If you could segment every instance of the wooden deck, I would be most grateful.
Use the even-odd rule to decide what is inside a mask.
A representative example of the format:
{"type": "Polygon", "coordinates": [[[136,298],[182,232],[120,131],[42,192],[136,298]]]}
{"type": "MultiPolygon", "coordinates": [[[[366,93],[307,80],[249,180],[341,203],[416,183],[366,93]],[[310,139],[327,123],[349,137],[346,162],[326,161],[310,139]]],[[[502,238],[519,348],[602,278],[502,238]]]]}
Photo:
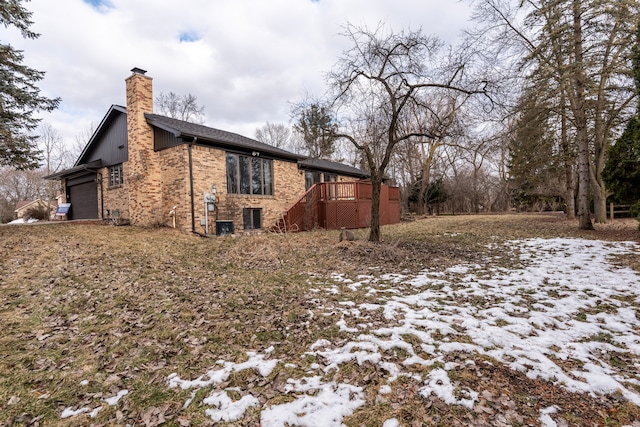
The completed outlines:
{"type": "MultiPolygon", "coordinates": [[[[274,228],[281,231],[306,231],[319,228],[324,229],[339,229],[343,227],[349,229],[364,228],[370,226],[370,221],[372,186],[371,182],[331,182],[315,184],[288,210],[281,221],[274,228]]],[[[399,188],[383,185],[381,189],[380,202],[380,225],[394,224],[400,222],[400,197],[399,188]]]]}

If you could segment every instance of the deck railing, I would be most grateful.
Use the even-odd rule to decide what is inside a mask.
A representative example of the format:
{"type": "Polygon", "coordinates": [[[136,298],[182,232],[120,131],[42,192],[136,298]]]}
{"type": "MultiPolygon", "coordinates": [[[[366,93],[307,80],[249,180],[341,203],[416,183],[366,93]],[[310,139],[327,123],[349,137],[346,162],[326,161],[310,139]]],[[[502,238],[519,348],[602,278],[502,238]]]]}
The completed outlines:
{"type": "MultiPolygon", "coordinates": [[[[346,228],[361,228],[370,226],[370,217],[372,193],[372,183],[366,182],[329,182],[315,184],[291,206],[284,216],[282,223],[277,226],[288,231],[300,231],[311,230],[315,228],[333,229],[346,228]]],[[[399,188],[383,185],[381,189],[380,202],[380,221],[381,225],[396,223],[400,221],[400,205],[399,188]]]]}

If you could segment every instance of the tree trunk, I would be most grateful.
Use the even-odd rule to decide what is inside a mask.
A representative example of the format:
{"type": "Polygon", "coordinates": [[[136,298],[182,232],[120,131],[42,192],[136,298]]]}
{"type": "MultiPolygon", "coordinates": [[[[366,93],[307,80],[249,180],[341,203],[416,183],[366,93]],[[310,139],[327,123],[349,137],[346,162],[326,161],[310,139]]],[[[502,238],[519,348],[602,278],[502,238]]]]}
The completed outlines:
{"type": "MultiPolygon", "coordinates": [[[[607,215],[606,204],[607,194],[605,185],[602,179],[602,170],[604,167],[604,148],[606,144],[604,140],[606,137],[603,132],[597,132],[596,135],[594,145],[594,156],[590,171],[590,181],[594,199],[594,212],[595,222],[600,223],[607,223],[607,215]]],[[[600,120],[596,120],[597,124],[596,128],[600,127],[599,124],[600,120]]]]}
{"type": "Polygon", "coordinates": [[[594,189],[593,195],[594,197],[594,215],[596,223],[606,223],[607,221],[606,195],[603,195],[601,192],[594,189]]]}
{"type": "Polygon", "coordinates": [[[579,182],[578,199],[578,208],[579,228],[585,230],[594,230],[590,215],[590,180],[589,165],[590,161],[586,117],[583,110],[581,114],[576,114],[576,137],[578,145],[578,178],[579,182]]]}
{"type": "Polygon", "coordinates": [[[603,160],[598,154],[596,149],[596,158],[591,170],[590,180],[594,202],[594,216],[597,223],[607,223],[607,208],[606,204],[607,194],[604,182],[602,182],[602,167],[603,160]]]}
{"type": "Polygon", "coordinates": [[[380,223],[380,197],[382,181],[381,177],[378,177],[377,174],[372,174],[371,180],[372,186],[371,215],[370,232],[368,240],[371,242],[380,242],[381,238],[380,223]]]}
{"type": "Polygon", "coordinates": [[[570,145],[567,133],[568,126],[567,121],[566,94],[564,87],[561,88],[561,104],[562,108],[561,119],[561,141],[563,153],[563,159],[565,175],[565,193],[566,215],[568,219],[574,219],[576,211],[575,202],[575,187],[574,172],[575,158],[570,145]]]}
{"type": "Polygon", "coordinates": [[[566,210],[566,215],[567,219],[575,219],[576,212],[575,197],[575,181],[574,177],[573,168],[571,164],[565,163],[565,184],[566,188],[565,192],[566,210]]]}
{"type": "Polygon", "coordinates": [[[430,159],[425,159],[423,163],[422,171],[420,191],[419,204],[420,204],[419,211],[420,214],[423,214],[427,212],[427,205],[428,201],[426,197],[426,191],[429,185],[430,175],[430,159]]]}
{"type": "Polygon", "coordinates": [[[590,205],[589,201],[590,185],[590,157],[587,125],[586,104],[586,76],[584,68],[583,57],[582,28],[580,6],[580,0],[573,0],[573,28],[575,63],[575,68],[573,78],[574,91],[573,96],[573,105],[576,133],[576,139],[578,150],[578,178],[579,182],[578,201],[578,206],[579,228],[585,230],[594,230],[590,215],[590,205]]]}

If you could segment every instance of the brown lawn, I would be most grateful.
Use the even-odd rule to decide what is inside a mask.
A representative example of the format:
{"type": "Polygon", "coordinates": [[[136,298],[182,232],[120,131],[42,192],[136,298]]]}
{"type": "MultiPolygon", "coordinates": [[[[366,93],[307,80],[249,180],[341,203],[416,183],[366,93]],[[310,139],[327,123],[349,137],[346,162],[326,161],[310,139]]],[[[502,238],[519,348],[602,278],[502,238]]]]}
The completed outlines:
{"type": "MultiPolygon", "coordinates": [[[[336,326],[340,314],[310,316],[317,306],[337,304],[337,297],[310,292],[316,285],[310,278],[326,278],[333,272],[356,278],[358,274],[416,272],[426,268],[444,268],[460,263],[479,262],[489,253],[497,263],[508,267],[515,263],[511,256],[500,257],[502,241],[531,237],[580,237],[591,239],[639,241],[636,220],[617,220],[589,232],[577,231],[577,222],[564,220],[560,214],[433,217],[383,228],[384,243],[377,245],[366,242],[366,230],[357,230],[358,241],[338,243],[338,232],[314,232],[284,235],[264,235],[205,239],[168,228],[147,229],[89,224],[43,224],[0,226],[0,425],[213,425],[200,403],[208,389],[191,396],[189,391],[167,388],[167,376],[174,372],[183,378],[197,378],[220,361],[245,361],[247,351],[263,352],[274,345],[272,357],[291,361],[298,367],[293,370],[278,365],[266,379],[249,370],[235,373],[222,386],[250,389],[263,405],[287,402],[292,398],[282,391],[282,371],[291,376],[311,363],[302,356],[317,339],[344,340],[349,337],[336,326]],[[102,407],[93,419],[86,414],[61,419],[64,408],[102,407]],[[103,400],[125,389],[130,392],[115,405],[109,407],[103,400]],[[195,402],[183,409],[183,403],[192,396],[195,402]]],[[[567,424],[620,426],[640,421],[640,408],[616,396],[596,398],[570,392],[541,380],[532,380],[497,363],[484,363],[479,355],[476,366],[456,371],[458,382],[481,392],[483,403],[472,410],[419,396],[416,384],[407,378],[398,379],[392,393],[381,403],[374,393],[367,393],[367,403],[343,422],[348,426],[379,425],[392,415],[407,425],[498,425],[497,413],[514,425],[539,425],[539,408],[557,403],[568,415],[567,424]]],[[[380,373],[374,365],[353,363],[337,373],[342,381],[366,384],[379,382],[380,373]]],[[[258,425],[260,413],[252,408],[235,425],[258,425]]],[[[640,255],[622,257],[619,262],[640,271],[640,255]]],[[[353,301],[366,301],[366,295],[353,291],[353,301]]],[[[625,363],[638,367],[638,357],[625,363]]]]}

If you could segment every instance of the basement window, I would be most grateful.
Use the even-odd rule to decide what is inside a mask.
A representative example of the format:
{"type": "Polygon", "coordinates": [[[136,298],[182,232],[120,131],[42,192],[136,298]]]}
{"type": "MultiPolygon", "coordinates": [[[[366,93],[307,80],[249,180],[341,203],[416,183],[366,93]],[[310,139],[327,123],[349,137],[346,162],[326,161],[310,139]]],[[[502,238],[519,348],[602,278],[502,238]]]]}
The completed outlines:
{"type": "Polygon", "coordinates": [[[245,230],[258,229],[262,228],[262,208],[243,208],[243,225],[245,230]]]}
{"type": "Polygon", "coordinates": [[[109,187],[119,186],[123,184],[123,167],[122,163],[108,167],[109,185],[108,183],[109,187]]]}

